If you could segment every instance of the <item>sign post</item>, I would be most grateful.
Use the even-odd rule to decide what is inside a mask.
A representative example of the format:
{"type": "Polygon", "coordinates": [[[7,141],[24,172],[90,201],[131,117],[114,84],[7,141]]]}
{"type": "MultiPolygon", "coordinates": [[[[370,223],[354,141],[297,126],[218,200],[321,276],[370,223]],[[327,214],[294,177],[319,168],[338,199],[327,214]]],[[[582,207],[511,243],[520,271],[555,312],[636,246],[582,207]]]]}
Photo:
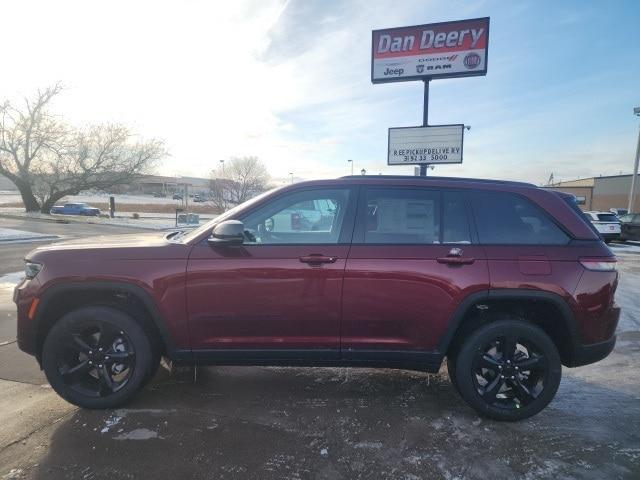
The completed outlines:
{"type": "MultiPolygon", "coordinates": [[[[428,127],[428,111],[429,89],[429,85],[430,79],[426,78],[422,81],[424,81],[424,86],[423,109],[423,127],[428,127]]],[[[428,164],[424,163],[420,163],[420,169],[419,176],[427,176],[428,164]]]]}
{"type": "MultiPolygon", "coordinates": [[[[429,128],[428,117],[429,89],[431,79],[451,78],[486,75],[488,59],[489,17],[473,19],[377,30],[372,31],[371,81],[375,84],[380,83],[421,80],[424,82],[423,117],[422,127],[429,128]]],[[[462,151],[460,151],[460,162],[436,162],[424,161],[412,163],[420,165],[420,176],[426,176],[429,163],[461,163],[462,151]]],[[[391,157],[389,153],[388,164],[392,166],[391,157]]],[[[460,139],[460,150],[462,148],[462,139],[460,139]]]]}

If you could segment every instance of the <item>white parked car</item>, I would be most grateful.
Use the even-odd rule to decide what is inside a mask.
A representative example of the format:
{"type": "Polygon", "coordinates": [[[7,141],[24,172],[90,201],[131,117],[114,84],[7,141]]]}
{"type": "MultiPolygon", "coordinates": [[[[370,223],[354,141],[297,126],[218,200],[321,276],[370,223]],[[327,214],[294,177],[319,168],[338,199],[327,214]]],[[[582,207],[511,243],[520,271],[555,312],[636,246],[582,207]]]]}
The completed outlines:
{"type": "Polygon", "coordinates": [[[584,212],[586,216],[591,222],[602,237],[606,243],[620,239],[621,227],[620,221],[614,213],[608,212],[589,211],[584,212]]]}

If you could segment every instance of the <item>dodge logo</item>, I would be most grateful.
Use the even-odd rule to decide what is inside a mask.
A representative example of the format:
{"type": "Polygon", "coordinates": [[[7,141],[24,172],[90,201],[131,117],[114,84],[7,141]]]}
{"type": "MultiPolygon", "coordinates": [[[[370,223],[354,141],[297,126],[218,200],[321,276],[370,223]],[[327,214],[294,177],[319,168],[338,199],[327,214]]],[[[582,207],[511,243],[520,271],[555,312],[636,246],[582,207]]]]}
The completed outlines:
{"type": "Polygon", "coordinates": [[[416,68],[417,73],[423,73],[424,69],[424,65],[417,65],[416,68]]]}

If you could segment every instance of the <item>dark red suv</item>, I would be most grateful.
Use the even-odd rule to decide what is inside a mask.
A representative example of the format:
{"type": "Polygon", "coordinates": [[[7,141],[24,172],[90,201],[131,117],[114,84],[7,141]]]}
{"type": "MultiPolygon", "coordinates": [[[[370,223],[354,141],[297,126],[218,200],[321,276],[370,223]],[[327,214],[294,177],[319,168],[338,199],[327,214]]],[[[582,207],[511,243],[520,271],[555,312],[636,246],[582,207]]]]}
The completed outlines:
{"type": "Polygon", "coordinates": [[[445,356],[452,383],[475,410],[494,419],[517,420],[536,414],[550,402],[559,386],[562,365],[571,367],[599,361],[613,350],[619,310],[614,301],[617,278],[615,257],[584,218],[571,197],[523,183],[472,179],[365,176],[299,183],[265,193],[189,233],[112,236],[65,242],[35,249],[26,259],[26,278],[16,289],[19,347],[37,357],[54,389],[68,401],[86,408],[114,407],[127,401],[154,375],[163,354],[176,364],[235,365],[345,366],[398,368],[437,372],[445,356]]]}

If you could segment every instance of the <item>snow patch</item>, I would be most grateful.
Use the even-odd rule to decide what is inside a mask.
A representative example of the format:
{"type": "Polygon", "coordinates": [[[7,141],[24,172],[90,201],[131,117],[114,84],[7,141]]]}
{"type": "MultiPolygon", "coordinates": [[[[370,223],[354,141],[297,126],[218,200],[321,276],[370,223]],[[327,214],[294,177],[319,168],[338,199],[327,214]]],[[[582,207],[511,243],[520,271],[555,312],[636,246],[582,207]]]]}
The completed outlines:
{"type": "Polygon", "coordinates": [[[40,239],[49,239],[60,238],[56,235],[46,234],[19,230],[6,228],[0,228],[0,242],[13,242],[29,240],[40,239]]]}
{"type": "Polygon", "coordinates": [[[105,424],[103,428],[102,428],[100,432],[104,434],[105,433],[109,432],[110,428],[111,428],[119,424],[123,417],[115,414],[113,414],[105,420],[105,424]]]}
{"type": "Polygon", "coordinates": [[[135,429],[130,432],[124,433],[114,437],[115,440],[147,440],[155,438],[161,438],[157,432],[144,428],[138,428],[140,429],[135,429]]]}
{"type": "Polygon", "coordinates": [[[18,284],[22,280],[24,276],[24,272],[15,272],[7,274],[0,276],[0,286],[13,286],[18,284]]]}
{"type": "Polygon", "coordinates": [[[22,478],[24,473],[22,469],[11,469],[7,474],[2,477],[2,480],[11,480],[15,479],[22,478]]]}

